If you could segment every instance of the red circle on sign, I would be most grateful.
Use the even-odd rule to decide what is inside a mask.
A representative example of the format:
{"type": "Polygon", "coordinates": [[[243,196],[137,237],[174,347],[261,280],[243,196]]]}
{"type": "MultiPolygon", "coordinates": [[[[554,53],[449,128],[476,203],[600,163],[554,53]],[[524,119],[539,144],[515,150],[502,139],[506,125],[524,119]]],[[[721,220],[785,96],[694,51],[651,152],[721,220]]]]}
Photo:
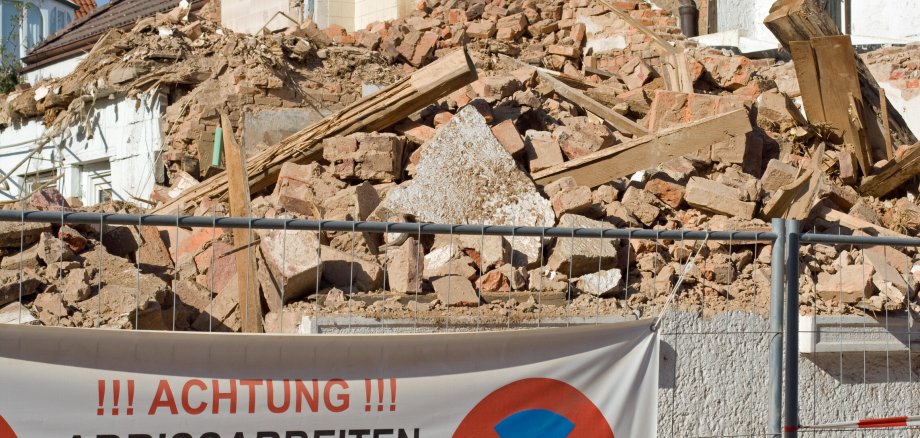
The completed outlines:
{"type": "Polygon", "coordinates": [[[477,404],[463,420],[453,436],[455,438],[501,438],[493,428],[511,415],[528,410],[547,410],[568,419],[574,426],[569,436],[583,438],[615,438],[606,419],[594,403],[578,390],[565,382],[546,378],[533,378],[516,381],[494,391],[477,404]]]}
{"type": "Polygon", "coordinates": [[[16,434],[11,427],[1,415],[0,417],[0,438],[17,438],[16,434]]]}

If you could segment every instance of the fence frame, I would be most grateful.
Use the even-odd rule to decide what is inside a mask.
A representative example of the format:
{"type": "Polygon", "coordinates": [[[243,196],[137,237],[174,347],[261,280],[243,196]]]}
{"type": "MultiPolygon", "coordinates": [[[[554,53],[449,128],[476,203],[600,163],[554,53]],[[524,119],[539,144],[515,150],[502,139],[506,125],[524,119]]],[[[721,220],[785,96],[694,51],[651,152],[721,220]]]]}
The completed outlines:
{"type": "Polygon", "coordinates": [[[262,229],[298,231],[326,231],[427,234],[442,234],[535,237],[588,238],[748,241],[771,241],[773,246],[771,257],[769,372],[768,435],[774,437],[797,437],[802,427],[799,421],[799,267],[799,254],[802,244],[824,244],[864,246],[909,246],[920,247],[920,238],[907,238],[876,236],[850,236],[807,233],[800,232],[801,221],[773,219],[770,232],[758,232],[663,230],[602,228],[526,227],[485,225],[390,222],[340,221],[222,217],[114,214],[59,211],[8,211],[0,211],[0,222],[32,222],[62,224],[83,224],[98,225],[206,227],[262,229]]]}

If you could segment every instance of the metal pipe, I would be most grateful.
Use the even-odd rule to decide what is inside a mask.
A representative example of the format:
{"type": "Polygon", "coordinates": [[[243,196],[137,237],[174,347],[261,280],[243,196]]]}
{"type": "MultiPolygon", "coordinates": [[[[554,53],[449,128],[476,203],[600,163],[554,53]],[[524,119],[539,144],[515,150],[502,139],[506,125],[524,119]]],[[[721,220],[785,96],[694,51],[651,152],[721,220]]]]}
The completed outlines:
{"type": "Polygon", "coordinates": [[[699,28],[698,24],[699,16],[699,11],[696,4],[693,0],[681,0],[679,8],[678,8],[680,17],[681,29],[684,35],[689,38],[695,37],[699,35],[699,28]]]}
{"type": "Polygon", "coordinates": [[[785,310],[786,318],[785,345],[786,349],[785,364],[785,417],[784,438],[797,438],[799,426],[798,411],[798,388],[799,384],[798,367],[799,347],[798,343],[799,321],[799,253],[800,237],[799,230],[800,222],[795,220],[787,220],[786,225],[787,252],[786,263],[786,303],[785,310]]]}
{"type": "Polygon", "coordinates": [[[864,236],[830,235],[805,233],[800,235],[800,243],[819,243],[836,244],[882,246],[907,246],[920,247],[920,239],[916,238],[891,237],[887,236],[864,236]]]}
{"type": "Polygon", "coordinates": [[[197,227],[242,228],[287,230],[319,231],[321,225],[323,231],[439,234],[488,235],[540,237],[619,238],[679,240],[683,238],[687,240],[702,240],[708,238],[712,240],[754,241],[774,241],[778,237],[773,232],[723,232],[664,230],[652,230],[544,227],[523,227],[480,225],[455,225],[420,223],[330,221],[309,220],[255,219],[236,217],[226,217],[222,218],[166,215],[141,215],[40,211],[25,211],[8,210],[0,212],[0,222],[24,222],[79,224],[97,224],[101,222],[111,225],[139,225],[197,227]]]}
{"type": "Polygon", "coordinates": [[[782,432],[783,362],[783,322],[784,300],[784,276],[786,256],[786,231],[784,219],[772,219],[772,232],[778,236],[772,247],[771,272],[771,292],[770,325],[773,335],[770,342],[769,385],[770,389],[770,402],[768,416],[768,432],[775,438],[779,438],[782,432]]]}

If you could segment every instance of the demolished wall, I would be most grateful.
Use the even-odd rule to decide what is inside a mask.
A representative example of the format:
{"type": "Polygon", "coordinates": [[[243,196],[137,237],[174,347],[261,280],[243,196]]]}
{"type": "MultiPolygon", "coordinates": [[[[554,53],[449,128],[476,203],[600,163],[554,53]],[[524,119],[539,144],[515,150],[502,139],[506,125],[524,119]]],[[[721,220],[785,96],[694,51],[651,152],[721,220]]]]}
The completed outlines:
{"type": "MultiPolygon", "coordinates": [[[[311,22],[272,35],[235,35],[206,21],[162,22],[175,33],[163,36],[155,17],[125,35],[112,34],[96,46],[87,63],[74,75],[10,96],[5,107],[9,125],[41,115],[52,129],[80,119],[83,93],[99,93],[100,83],[116,85],[115,91],[131,95],[155,82],[167,88],[164,166],[170,172],[149,198],[159,204],[183,200],[182,210],[204,216],[227,214],[226,198],[192,196],[213,181],[204,152],[213,150],[218,113],[227,112],[237,135],[244,108],[308,108],[320,101],[325,109],[350,108],[366,85],[390,83],[465,46],[471,51],[479,78],[381,131],[331,137],[309,145],[315,160],[295,154],[281,166],[278,178],[251,191],[253,216],[328,219],[707,230],[766,231],[771,217],[795,217],[809,221],[816,231],[909,234],[920,232],[914,182],[877,198],[859,195],[860,185],[844,176],[852,160],[840,136],[807,122],[794,102],[786,64],[698,48],[681,38],[673,16],[635,0],[615,3],[640,24],[632,25],[592,1],[491,2],[425,2],[410,16],[351,32],[335,26],[320,30],[311,22]],[[665,78],[665,64],[647,31],[683,50],[693,90],[675,90],[665,78]],[[578,171],[586,162],[606,169],[601,182],[594,172],[578,171]],[[632,169],[627,152],[655,164],[632,169]],[[695,144],[685,157],[672,151],[695,144]],[[37,91],[50,92],[36,102],[37,91]]],[[[292,234],[306,255],[321,252],[320,260],[300,259],[292,272],[282,268],[284,236],[263,236],[254,254],[267,322],[287,314],[342,313],[390,319],[410,314],[438,321],[447,311],[496,319],[570,314],[655,315],[665,302],[694,247],[692,242],[611,240],[601,255],[595,242],[503,238],[463,239],[326,233],[318,238],[292,234]],[[292,278],[296,292],[283,287],[292,278]]],[[[151,296],[163,325],[197,329],[239,330],[239,282],[229,257],[216,257],[242,245],[223,232],[164,228],[158,241],[170,252],[141,273],[175,281],[179,321],[172,320],[173,301],[151,296]]],[[[920,307],[898,284],[917,285],[916,250],[889,251],[880,259],[840,248],[816,245],[804,248],[803,296],[821,312],[850,313],[920,307]],[[874,278],[861,283],[847,275],[846,295],[836,297],[828,280],[853,270],[874,278]]],[[[764,242],[707,242],[678,295],[677,307],[710,317],[731,310],[767,309],[767,290],[771,247],[764,242]]],[[[76,230],[89,243],[65,269],[80,269],[83,252],[102,246],[128,262],[138,262],[138,231],[122,226],[117,233],[76,230]],[[111,249],[104,242],[128,241],[127,249],[111,249]]],[[[41,257],[35,259],[35,300],[61,300],[60,279],[41,257]]],[[[75,304],[60,318],[66,326],[94,324],[75,304]]],[[[43,191],[31,199],[36,208],[56,208],[54,192],[43,191]]],[[[8,258],[38,250],[11,240],[8,258]]],[[[916,146],[896,145],[898,157],[913,156],[916,146]]],[[[134,209],[120,203],[95,207],[107,211],[134,209]]],[[[873,162],[880,173],[898,160],[873,162]]],[[[287,138],[288,149],[296,150],[298,135],[287,138]]]]}

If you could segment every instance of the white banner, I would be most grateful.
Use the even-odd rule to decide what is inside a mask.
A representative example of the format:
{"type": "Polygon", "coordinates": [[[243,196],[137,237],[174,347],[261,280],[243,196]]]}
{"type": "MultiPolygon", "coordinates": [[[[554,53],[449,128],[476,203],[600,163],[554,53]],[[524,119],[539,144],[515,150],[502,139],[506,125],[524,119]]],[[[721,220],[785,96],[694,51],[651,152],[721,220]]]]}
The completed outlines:
{"type": "Polygon", "coordinates": [[[658,338],[646,321],[569,328],[447,334],[371,335],[250,335],[120,331],[22,326],[0,326],[0,438],[314,438],[567,437],[656,437],[658,365],[658,338]]]}

